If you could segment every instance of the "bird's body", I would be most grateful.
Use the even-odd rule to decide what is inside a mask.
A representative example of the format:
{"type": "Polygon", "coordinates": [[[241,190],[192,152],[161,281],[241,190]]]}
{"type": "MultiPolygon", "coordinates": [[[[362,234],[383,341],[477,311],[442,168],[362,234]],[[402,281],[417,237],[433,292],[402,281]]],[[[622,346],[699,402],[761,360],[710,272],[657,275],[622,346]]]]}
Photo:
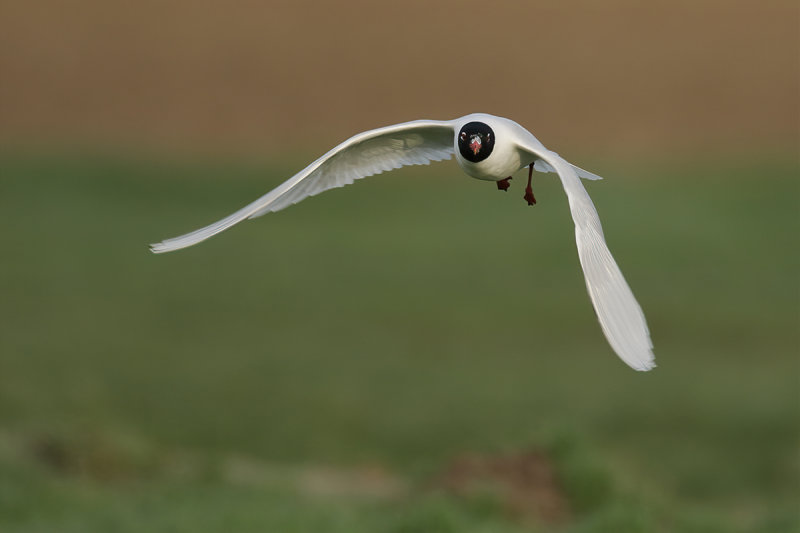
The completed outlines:
{"type": "Polygon", "coordinates": [[[575,225],[576,241],[588,291],[604,333],[615,352],[635,370],[649,370],[655,366],[649,332],[642,312],[606,245],[597,212],[579,178],[594,180],[601,178],[567,162],[554,152],[547,149],[528,131],[512,120],[477,112],[449,121],[418,120],[363,132],[340,144],[291,178],[254,202],[221,220],[199,230],[150,246],[153,252],[162,253],[194,245],[244,220],[279,210],[326,190],[347,185],[358,179],[408,165],[419,165],[450,158],[454,154],[461,169],[472,178],[498,182],[498,189],[507,190],[511,175],[526,166],[530,169],[525,198],[530,206],[535,202],[531,188],[531,171],[556,172],[562,181],[575,225]]]}

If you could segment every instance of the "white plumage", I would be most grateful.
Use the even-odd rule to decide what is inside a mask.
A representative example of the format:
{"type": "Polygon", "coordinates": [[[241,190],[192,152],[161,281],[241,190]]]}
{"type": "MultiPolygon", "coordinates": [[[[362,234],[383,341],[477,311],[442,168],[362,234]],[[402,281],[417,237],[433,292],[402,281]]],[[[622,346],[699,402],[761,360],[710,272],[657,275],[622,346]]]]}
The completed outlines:
{"type": "Polygon", "coordinates": [[[567,196],[575,228],[577,248],[588,291],[602,329],[614,351],[633,369],[645,371],[655,366],[648,328],[642,311],[606,245],[598,214],[579,178],[595,180],[600,177],[570,164],[554,152],[547,149],[529,132],[517,123],[501,117],[477,113],[449,121],[417,120],[360,133],[335,147],[288,180],[252,203],[223,219],[191,233],[151,245],[153,253],[169,252],[196,244],[244,220],[280,210],[321,192],[353,183],[357,179],[409,165],[424,165],[449,158],[455,153],[458,164],[468,175],[478,179],[499,181],[528,166],[540,172],[558,173],[567,196]]]}

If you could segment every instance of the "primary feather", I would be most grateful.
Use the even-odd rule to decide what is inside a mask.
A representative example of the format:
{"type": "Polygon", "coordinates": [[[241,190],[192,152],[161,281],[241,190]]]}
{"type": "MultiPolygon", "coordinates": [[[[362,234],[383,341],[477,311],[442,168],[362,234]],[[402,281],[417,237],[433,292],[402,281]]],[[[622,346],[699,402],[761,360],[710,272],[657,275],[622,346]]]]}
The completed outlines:
{"type": "Polygon", "coordinates": [[[194,245],[215,235],[246,219],[256,217],[283,209],[304,199],[330,189],[348,185],[361,178],[409,165],[421,165],[450,158],[453,153],[453,124],[447,121],[417,120],[361,133],[349,139],[331,150],[273,190],[229,216],[198,230],[151,245],[153,253],[164,253],[194,245]]]}
{"type": "Polygon", "coordinates": [[[535,139],[527,139],[519,148],[537,159],[543,161],[558,173],[567,196],[574,224],[578,253],[588,292],[605,336],[616,353],[631,367],[640,371],[646,371],[655,367],[653,347],[644,315],[629,286],[606,245],[602,228],[596,209],[573,167],[554,152],[548,150],[535,139]]]}

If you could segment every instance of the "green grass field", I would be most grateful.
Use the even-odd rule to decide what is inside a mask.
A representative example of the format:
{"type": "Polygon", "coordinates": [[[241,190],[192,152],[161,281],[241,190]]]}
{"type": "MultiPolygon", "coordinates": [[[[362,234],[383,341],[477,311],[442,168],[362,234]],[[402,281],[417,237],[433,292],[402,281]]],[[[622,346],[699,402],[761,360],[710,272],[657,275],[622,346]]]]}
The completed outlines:
{"type": "Polygon", "coordinates": [[[0,161],[0,526],[3,532],[101,531],[460,532],[566,531],[571,532],[800,531],[798,446],[800,317],[799,168],[795,159],[634,163],[575,161],[608,178],[586,185],[600,212],[610,247],[648,317],[659,367],[646,375],[629,370],[610,350],[594,318],[579,267],[565,195],[554,175],[537,177],[535,209],[524,205],[520,176],[508,194],[464,176],[452,162],[380,175],[240,226],[194,248],[162,256],[150,255],[146,245],[212,222],[257,197],[301,167],[305,157],[277,162],[167,163],[108,157],[4,157],[0,161]],[[534,514],[508,512],[502,492],[488,486],[464,496],[445,489],[435,482],[456,458],[472,453],[495,458],[538,449],[552,464],[569,511],[555,524],[534,514]]]}

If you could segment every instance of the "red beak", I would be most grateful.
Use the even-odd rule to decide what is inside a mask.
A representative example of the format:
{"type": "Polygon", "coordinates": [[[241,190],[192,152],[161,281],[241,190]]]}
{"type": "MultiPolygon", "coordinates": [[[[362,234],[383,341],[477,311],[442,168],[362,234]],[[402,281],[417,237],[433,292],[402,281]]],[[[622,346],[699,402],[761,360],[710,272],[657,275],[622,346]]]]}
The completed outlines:
{"type": "Polygon", "coordinates": [[[469,145],[471,150],[472,150],[474,155],[477,155],[481,148],[481,140],[479,136],[473,136],[469,145]]]}

